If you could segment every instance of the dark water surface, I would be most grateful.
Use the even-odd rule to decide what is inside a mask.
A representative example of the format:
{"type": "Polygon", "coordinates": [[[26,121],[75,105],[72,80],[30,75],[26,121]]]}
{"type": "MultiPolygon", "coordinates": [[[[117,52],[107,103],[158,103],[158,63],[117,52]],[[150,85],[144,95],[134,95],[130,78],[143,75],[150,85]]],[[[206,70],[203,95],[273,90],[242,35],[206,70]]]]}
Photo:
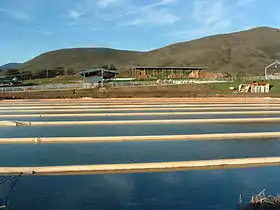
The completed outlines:
{"type": "Polygon", "coordinates": [[[34,144],[14,145],[0,145],[0,166],[38,166],[61,165],[75,165],[98,164],[134,163],[149,162],[187,161],[192,160],[222,159],[229,158],[260,157],[275,157],[280,156],[280,140],[276,139],[267,139],[259,140],[254,139],[250,140],[234,140],[212,141],[181,141],[159,142],[143,142],[121,143],[100,143],[78,144],[46,144],[38,145],[34,144]]]}
{"type": "MultiPolygon", "coordinates": [[[[112,210],[124,209],[143,210],[231,210],[236,210],[239,194],[243,195],[244,200],[248,201],[252,195],[258,193],[265,188],[273,195],[280,193],[280,167],[262,167],[258,168],[230,169],[226,170],[196,171],[111,175],[99,175],[22,177],[9,198],[13,209],[40,210],[112,210]]],[[[185,141],[151,142],[109,143],[68,144],[46,144],[0,145],[0,166],[37,166],[103,164],[197,160],[254,157],[265,157],[280,156],[280,139],[273,138],[271,139],[263,139],[215,141],[185,141]]],[[[29,127],[0,127],[0,138],[23,137],[57,137],[104,136],[173,135],[190,134],[257,132],[275,132],[280,131],[280,122],[278,123],[235,123],[227,124],[221,123],[205,124],[121,125],[55,126],[29,127]]],[[[280,117],[280,115],[263,115],[258,115],[230,115],[180,116],[100,117],[60,118],[23,118],[27,120],[33,121],[46,120],[50,121],[69,120],[102,120],[163,119],[205,118],[263,117],[280,117]]],[[[0,187],[0,197],[2,188],[0,187]]]]}
{"type": "Polygon", "coordinates": [[[97,210],[109,209],[158,210],[236,210],[238,197],[241,193],[246,202],[255,194],[264,189],[269,189],[269,193],[276,194],[279,192],[280,178],[280,167],[266,167],[264,168],[233,169],[225,170],[176,172],[121,175],[95,175],[73,176],[53,176],[31,177],[22,177],[11,195],[10,200],[13,209],[44,210],[88,210],[99,209],[97,210]]]}
{"type": "Polygon", "coordinates": [[[275,123],[226,123],[192,124],[163,124],[159,125],[153,124],[139,124],[117,125],[88,125],[66,126],[38,126],[33,127],[28,126],[18,127],[0,127],[0,138],[17,137],[76,137],[83,136],[81,137],[100,136],[132,136],[155,135],[171,135],[198,134],[217,133],[260,132],[275,132],[280,131],[280,123],[275,123]]]}

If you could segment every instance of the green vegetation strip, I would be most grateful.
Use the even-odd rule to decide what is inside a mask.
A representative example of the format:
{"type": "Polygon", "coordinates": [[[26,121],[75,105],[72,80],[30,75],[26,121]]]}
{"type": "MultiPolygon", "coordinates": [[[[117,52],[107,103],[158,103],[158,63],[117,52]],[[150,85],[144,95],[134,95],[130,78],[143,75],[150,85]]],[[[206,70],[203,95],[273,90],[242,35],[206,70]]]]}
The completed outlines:
{"type": "Polygon", "coordinates": [[[177,110],[183,111],[181,110],[194,111],[221,110],[230,110],[228,111],[237,110],[259,110],[260,112],[264,110],[280,110],[280,106],[278,107],[268,107],[270,106],[264,107],[249,107],[244,106],[240,107],[173,107],[145,108],[121,108],[93,109],[88,109],[84,108],[74,109],[49,109],[33,110],[29,109],[11,110],[0,110],[0,113],[20,113],[37,112],[42,113],[59,112],[57,113],[66,112],[105,112],[105,113],[109,111],[164,111],[162,110],[169,111],[173,111],[177,110]]]}
{"type": "Polygon", "coordinates": [[[141,136],[129,136],[95,137],[46,137],[34,138],[30,137],[26,138],[0,138],[0,144],[19,144],[42,143],[100,143],[123,142],[134,142],[157,141],[190,141],[203,140],[207,141],[224,140],[253,139],[276,138],[280,138],[280,132],[260,132],[256,133],[231,133],[209,134],[200,134],[178,135],[163,135],[141,136]]]}
{"type": "Polygon", "coordinates": [[[173,171],[196,170],[205,170],[216,169],[231,168],[252,167],[256,167],[278,165],[280,164],[280,157],[268,157],[264,158],[254,158],[232,159],[205,160],[195,161],[168,162],[144,163],[118,164],[90,165],[81,165],[59,166],[32,167],[0,167],[0,175],[14,175],[18,174],[27,175],[56,175],[79,174],[108,174],[131,173],[154,172],[173,171]]]}
{"type": "Polygon", "coordinates": [[[64,117],[106,117],[137,116],[182,116],[187,115],[185,116],[194,115],[252,115],[256,114],[257,115],[261,114],[264,115],[264,114],[269,115],[276,115],[280,114],[280,110],[278,111],[236,111],[230,112],[232,111],[222,112],[146,112],[132,113],[134,112],[126,113],[89,113],[67,114],[26,114],[4,115],[0,115],[0,118],[21,118],[25,117],[32,118],[37,118],[64,117]]]}
{"type": "Polygon", "coordinates": [[[157,103],[155,102],[168,103],[180,102],[191,103],[265,103],[263,104],[270,103],[278,103],[280,102],[278,98],[260,97],[241,97],[235,96],[237,97],[208,97],[200,98],[202,97],[186,98],[104,98],[89,98],[67,99],[40,99],[30,100],[26,99],[10,100],[6,100],[0,101],[0,104],[6,105],[19,104],[44,104],[48,103],[55,104],[67,104],[71,103],[72,104],[95,103],[157,103]]]}
{"type": "Polygon", "coordinates": [[[0,110],[27,110],[32,109],[30,110],[51,109],[82,109],[80,108],[87,109],[101,109],[124,108],[157,108],[166,107],[171,108],[176,107],[180,107],[184,108],[185,107],[189,108],[196,107],[248,107],[276,107],[280,108],[280,104],[154,104],[134,105],[126,105],[128,104],[120,105],[85,105],[81,104],[83,105],[73,105],[75,106],[69,105],[65,105],[55,106],[51,105],[43,106],[40,105],[36,106],[10,106],[0,107],[0,110]]]}

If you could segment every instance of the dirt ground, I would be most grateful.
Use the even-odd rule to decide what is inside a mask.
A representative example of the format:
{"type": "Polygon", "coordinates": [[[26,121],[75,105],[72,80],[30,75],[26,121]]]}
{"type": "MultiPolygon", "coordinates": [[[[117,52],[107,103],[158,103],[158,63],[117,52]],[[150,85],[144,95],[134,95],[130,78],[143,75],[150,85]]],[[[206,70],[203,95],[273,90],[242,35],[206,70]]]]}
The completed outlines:
{"type": "Polygon", "coordinates": [[[235,93],[229,90],[217,90],[209,88],[209,86],[205,85],[193,85],[188,85],[171,86],[143,87],[139,87],[115,88],[93,89],[76,90],[54,91],[35,92],[15,93],[0,93],[0,100],[7,99],[37,99],[72,98],[90,97],[95,98],[173,98],[206,97],[279,97],[280,94],[274,93],[257,93],[235,93]]]}

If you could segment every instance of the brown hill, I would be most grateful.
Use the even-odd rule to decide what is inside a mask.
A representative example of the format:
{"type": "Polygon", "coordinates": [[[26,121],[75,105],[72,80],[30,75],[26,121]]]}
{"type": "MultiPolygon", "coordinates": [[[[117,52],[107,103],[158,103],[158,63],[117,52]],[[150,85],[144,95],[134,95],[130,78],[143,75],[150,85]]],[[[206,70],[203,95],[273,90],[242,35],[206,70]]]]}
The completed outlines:
{"type": "Polygon", "coordinates": [[[50,70],[59,68],[64,67],[62,68],[72,69],[75,71],[83,70],[94,67],[99,66],[114,64],[116,66],[120,67],[126,66],[126,67],[134,65],[133,61],[137,58],[143,54],[140,52],[130,51],[110,49],[104,48],[75,48],[73,49],[64,49],[48,52],[41,55],[23,64],[22,70],[28,70],[32,71],[41,70],[45,70],[49,69],[50,70]]]}
{"type": "Polygon", "coordinates": [[[124,70],[134,65],[155,66],[208,66],[210,70],[228,72],[234,75],[239,73],[263,75],[263,70],[265,66],[269,64],[274,60],[280,58],[280,30],[274,28],[263,27],[235,33],[211,36],[191,41],[179,43],[148,52],[139,52],[97,48],[87,49],[67,49],[55,51],[43,54],[36,58],[27,62],[23,66],[24,70],[52,69],[61,66],[67,68],[71,68],[77,71],[83,69],[99,65],[110,64],[116,65],[119,69],[124,70]]]}
{"type": "Polygon", "coordinates": [[[218,71],[225,71],[236,75],[238,72],[243,71],[249,74],[263,74],[264,67],[276,59],[280,59],[280,30],[272,28],[263,27],[241,32],[221,35],[217,35],[204,38],[188,42],[179,43],[149,52],[148,56],[152,62],[150,65],[156,64],[173,65],[201,65],[208,66],[211,70],[218,71]]]}

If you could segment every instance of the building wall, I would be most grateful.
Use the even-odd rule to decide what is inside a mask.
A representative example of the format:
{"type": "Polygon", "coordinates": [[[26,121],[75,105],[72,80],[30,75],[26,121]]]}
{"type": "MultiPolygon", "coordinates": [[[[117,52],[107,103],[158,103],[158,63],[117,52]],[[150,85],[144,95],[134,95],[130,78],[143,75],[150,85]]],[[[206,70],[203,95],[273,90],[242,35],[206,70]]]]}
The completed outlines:
{"type": "Polygon", "coordinates": [[[131,75],[137,79],[149,79],[153,78],[158,79],[175,79],[188,78],[189,76],[189,71],[179,70],[142,70],[133,70],[133,75],[131,75]]]}
{"type": "Polygon", "coordinates": [[[146,74],[145,70],[134,70],[134,74],[136,75],[132,75],[137,79],[148,79],[148,75],[146,74]]]}

